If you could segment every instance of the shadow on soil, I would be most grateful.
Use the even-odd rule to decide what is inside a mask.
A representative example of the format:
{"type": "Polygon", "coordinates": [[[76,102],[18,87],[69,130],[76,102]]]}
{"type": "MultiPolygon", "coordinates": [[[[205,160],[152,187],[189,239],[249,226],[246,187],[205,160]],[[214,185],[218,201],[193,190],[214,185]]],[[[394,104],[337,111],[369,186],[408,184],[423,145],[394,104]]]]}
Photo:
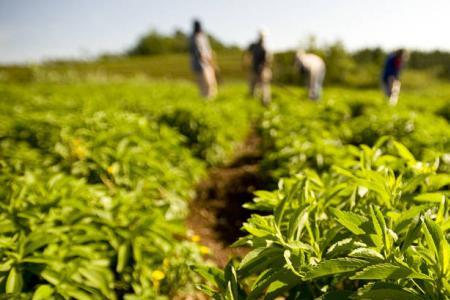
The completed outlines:
{"type": "Polygon", "coordinates": [[[252,212],[242,207],[244,203],[252,201],[254,191],[267,188],[271,182],[269,177],[261,171],[259,163],[262,158],[261,139],[253,130],[246,140],[236,151],[234,160],[229,164],[223,167],[211,169],[207,178],[197,186],[197,198],[190,203],[190,215],[187,220],[187,225],[193,232],[201,237],[201,243],[211,248],[211,258],[219,266],[223,267],[231,256],[241,256],[247,253],[249,249],[241,248],[233,248],[227,247],[244,234],[240,229],[242,225],[248,218],[252,212]]]}

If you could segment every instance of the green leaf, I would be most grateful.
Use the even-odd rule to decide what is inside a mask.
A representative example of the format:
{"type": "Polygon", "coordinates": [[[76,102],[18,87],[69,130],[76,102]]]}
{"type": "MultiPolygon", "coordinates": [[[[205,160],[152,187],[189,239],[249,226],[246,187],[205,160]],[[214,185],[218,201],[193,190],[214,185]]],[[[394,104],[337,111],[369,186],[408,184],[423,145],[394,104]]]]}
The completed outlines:
{"type": "MultiPolygon", "coordinates": [[[[285,282],[286,279],[292,279],[292,274],[289,270],[282,268],[272,268],[268,269],[261,274],[252,286],[250,294],[248,296],[247,300],[257,299],[264,291],[268,287],[273,283],[280,281],[281,282],[285,282]]],[[[272,291],[278,290],[274,288],[272,291]]],[[[277,288],[280,285],[276,285],[277,288]]]]}
{"type": "Polygon", "coordinates": [[[351,299],[353,298],[349,296],[351,296],[355,293],[351,291],[331,291],[333,292],[329,292],[322,296],[316,299],[319,300],[344,300],[351,299]]]}
{"type": "Polygon", "coordinates": [[[64,292],[66,294],[75,299],[80,300],[92,300],[93,297],[81,289],[72,286],[64,285],[60,287],[64,292]]]}
{"type": "Polygon", "coordinates": [[[439,249],[441,248],[441,244],[443,240],[444,239],[443,234],[438,225],[434,222],[427,216],[425,216],[424,221],[424,227],[423,225],[425,237],[427,241],[428,246],[430,247],[434,254],[438,262],[442,263],[442,259],[441,261],[440,256],[439,249]]]}
{"type": "Polygon", "coordinates": [[[18,293],[22,291],[23,285],[23,281],[22,272],[17,269],[17,267],[13,267],[10,271],[7,279],[5,289],[6,293],[18,293]]]}
{"type": "Polygon", "coordinates": [[[358,248],[353,250],[349,253],[350,258],[351,257],[360,258],[362,259],[379,262],[384,260],[384,256],[375,250],[370,248],[358,248]]]}
{"type": "Polygon", "coordinates": [[[338,274],[343,273],[352,272],[360,269],[368,265],[370,263],[362,259],[349,258],[336,258],[338,259],[333,259],[320,262],[317,266],[311,269],[305,276],[305,280],[309,280],[314,279],[320,277],[338,274]]]}
{"type": "Polygon", "coordinates": [[[40,275],[48,282],[55,286],[59,285],[61,281],[61,277],[59,274],[52,270],[48,269],[44,269],[44,271],[42,271],[40,275]]]}
{"type": "Polygon", "coordinates": [[[356,247],[364,247],[367,245],[363,243],[356,240],[352,238],[346,238],[336,242],[328,248],[325,254],[327,259],[335,258],[344,256],[351,251],[356,247]]]}
{"type": "Polygon", "coordinates": [[[381,224],[377,214],[375,212],[372,206],[370,208],[370,213],[372,221],[372,224],[374,228],[375,232],[375,237],[377,238],[372,239],[372,240],[376,245],[378,249],[381,249],[382,248],[382,244],[379,243],[380,237],[383,242],[384,246],[385,244],[385,228],[382,228],[382,224],[381,224]]]}
{"type": "Polygon", "coordinates": [[[419,217],[416,217],[411,223],[411,224],[408,229],[408,231],[404,239],[401,249],[402,252],[405,252],[418,236],[420,232],[422,225],[419,217]]]}
{"type": "Polygon", "coordinates": [[[0,264],[0,272],[8,272],[11,268],[14,263],[14,260],[12,259],[8,260],[7,259],[4,263],[0,264]]]}
{"type": "Polygon", "coordinates": [[[54,259],[42,256],[29,256],[31,257],[27,257],[23,259],[22,258],[22,263],[26,263],[43,264],[50,264],[55,261],[54,259]]]}
{"type": "Polygon", "coordinates": [[[213,283],[221,290],[225,290],[227,286],[224,276],[224,272],[216,267],[205,266],[195,265],[191,265],[190,267],[193,271],[201,276],[209,282],[213,283]]]}
{"type": "Polygon", "coordinates": [[[225,294],[225,299],[228,300],[239,300],[237,295],[234,292],[232,287],[232,283],[230,282],[228,282],[227,287],[225,294]]]}
{"type": "Polygon", "coordinates": [[[33,295],[32,300],[46,300],[50,298],[53,294],[54,290],[52,286],[46,284],[44,285],[40,285],[36,290],[33,295]]]}
{"type": "Polygon", "coordinates": [[[203,284],[196,284],[195,287],[202,292],[207,295],[211,297],[213,297],[216,293],[216,291],[212,289],[212,288],[207,285],[203,284]]]}
{"type": "Polygon", "coordinates": [[[372,300],[393,300],[397,299],[406,300],[424,300],[425,298],[418,296],[401,289],[395,289],[381,288],[379,289],[373,289],[353,297],[351,299],[372,300]]]}
{"type": "Polygon", "coordinates": [[[278,280],[274,280],[269,286],[266,291],[265,300],[269,300],[276,299],[280,296],[282,296],[294,286],[298,284],[299,284],[299,279],[294,274],[290,273],[286,273],[282,278],[278,280]]]}
{"type": "Polygon", "coordinates": [[[274,229],[275,225],[273,216],[263,217],[264,216],[255,215],[255,214],[243,224],[243,229],[245,230],[256,237],[265,237],[269,235],[274,235],[276,234],[276,230],[274,229]]]}
{"type": "Polygon", "coordinates": [[[264,248],[258,248],[252,251],[246,255],[240,264],[238,269],[238,273],[240,277],[247,277],[252,274],[256,274],[261,272],[271,264],[277,261],[283,261],[283,249],[275,246],[264,248]]]}
{"type": "Polygon", "coordinates": [[[376,223],[378,224],[378,228],[377,235],[381,235],[383,237],[383,241],[385,249],[390,253],[391,248],[393,243],[391,235],[388,233],[388,229],[386,223],[386,222],[382,213],[378,207],[375,207],[373,210],[371,206],[371,212],[373,213],[371,214],[375,216],[376,221],[374,221],[374,225],[376,223]]]}
{"type": "Polygon", "coordinates": [[[298,238],[299,238],[303,229],[305,225],[308,220],[309,215],[308,212],[308,208],[301,209],[303,208],[298,208],[295,212],[293,216],[291,218],[288,227],[288,235],[287,233],[288,240],[292,240],[294,236],[295,232],[298,240],[298,238]]]}
{"type": "Polygon", "coordinates": [[[288,202],[289,198],[288,196],[285,196],[280,202],[277,206],[274,212],[275,221],[278,226],[280,226],[286,207],[286,203],[288,202]]]}
{"type": "Polygon", "coordinates": [[[367,217],[360,216],[351,212],[342,211],[337,209],[331,208],[330,209],[331,211],[336,218],[339,223],[348,229],[348,230],[357,235],[363,234],[367,233],[362,228],[362,224],[368,221],[367,217]]]}
{"type": "Polygon", "coordinates": [[[229,290],[229,292],[233,297],[233,299],[238,299],[239,297],[239,290],[238,286],[237,279],[236,271],[233,265],[233,261],[231,260],[227,265],[225,268],[224,277],[225,275],[225,280],[227,283],[227,290],[229,290]]]}
{"type": "Polygon", "coordinates": [[[102,293],[106,296],[110,295],[111,293],[110,289],[108,287],[108,279],[103,272],[100,271],[95,268],[91,268],[79,267],[78,271],[84,278],[83,282],[87,285],[98,289],[102,291],[102,293]]]}
{"type": "Polygon", "coordinates": [[[438,190],[445,186],[450,184],[450,175],[448,174],[433,174],[427,177],[427,182],[429,186],[430,187],[434,190],[438,190]]]}
{"type": "Polygon", "coordinates": [[[399,155],[408,162],[415,163],[416,160],[415,159],[411,152],[402,144],[396,141],[393,141],[393,143],[398,152],[399,155]]]}
{"type": "Polygon", "coordinates": [[[444,195],[443,193],[424,193],[416,196],[415,195],[413,199],[418,202],[427,202],[440,203],[445,196],[444,195]]]}
{"type": "Polygon", "coordinates": [[[418,279],[431,280],[432,279],[423,274],[415,272],[402,266],[395,265],[388,263],[378,264],[369,266],[365,268],[361,271],[356,273],[351,279],[379,280],[384,280],[388,279],[395,280],[405,278],[413,278],[418,279]]]}
{"type": "Polygon", "coordinates": [[[117,255],[117,260],[116,271],[119,273],[121,273],[127,265],[129,261],[130,257],[130,244],[127,242],[124,243],[119,246],[119,247],[117,255]]]}
{"type": "Polygon", "coordinates": [[[291,201],[301,186],[303,185],[304,181],[302,180],[298,180],[294,185],[289,188],[288,194],[283,197],[283,198],[277,206],[274,212],[275,222],[280,228],[281,224],[281,223],[283,219],[284,213],[286,209],[286,205],[291,201]]]}
{"type": "Polygon", "coordinates": [[[440,259],[442,266],[442,272],[448,276],[450,277],[450,246],[447,240],[445,239],[444,239],[441,244],[440,251],[439,250],[440,255],[440,259]]]}
{"type": "Polygon", "coordinates": [[[57,240],[57,237],[53,235],[49,234],[36,234],[28,237],[29,241],[27,243],[25,247],[25,255],[29,255],[36,251],[36,250],[49,244],[57,240]]]}

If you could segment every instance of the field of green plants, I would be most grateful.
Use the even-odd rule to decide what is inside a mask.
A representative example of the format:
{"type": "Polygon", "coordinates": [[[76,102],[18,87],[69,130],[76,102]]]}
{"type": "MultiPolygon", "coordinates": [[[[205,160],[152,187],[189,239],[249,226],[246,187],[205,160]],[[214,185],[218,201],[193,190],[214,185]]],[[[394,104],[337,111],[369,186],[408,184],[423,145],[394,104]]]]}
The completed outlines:
{"type": "Polygon", "coordinates": [[[281,97],[271,109],[264,112],[260,127],[265,149],[262,165],[274,178],[279,179],[278,190],[256,192],[254,202],[244,205],[255,212],[243,226],[246,236],[236,241],[235,246],[248,246],[253,250],[240,261],[232,259],[224,271],[209,267],[199,267],[197,271],[214,284],[214,288],[205,285],[204,290],[216,299],[274,299],[282,295],[288,299],[402,299],[450,299],[450,221],[449,214],[450,156],[450,127],[448,121],[448,96],[437,97],[414,94],[404,96],[399,107],[388,107],[376,93],[346,90],[331,90],[323,103],[300,102],[288,97],[281,97]]]}
{"type": "Polygon", "coordinates": [[[246,97],[246,87],[240,83],[225,85],[216,101],[206,102],[199,98],[194,84],[182,81],[152,81],[144,78],[124,79],[93,77],[86,79],[45,76],[26,83],[0,81],[0,299],[183,299],[194,295],[197,287],[216,299],[273,299],[280,296],[289,299],[394,299],[448,299],[450,295],[450,220],[449,216],[450,156],[450,85],[437,83],[425,89],[404,91],[398,107],[388,107],[377,90],[327,89],[322,103],[309,102],[301,89],[275,88],[271,108],[265,109],[256,101],[246,97]],[[234,244],[252,249],[244,258],[233,258],[223,271],[208,262],[208,249],[190,235],[184,224],[197,185],[209,168],[226,164],[232,157],[236,145],[245,139],[253,126],[262,138],[263,156],[260,167],[277,183],[279,188],[256,192],[254,201],[244,205],[255,212],[243,226],[244,236],[234,244]]]}

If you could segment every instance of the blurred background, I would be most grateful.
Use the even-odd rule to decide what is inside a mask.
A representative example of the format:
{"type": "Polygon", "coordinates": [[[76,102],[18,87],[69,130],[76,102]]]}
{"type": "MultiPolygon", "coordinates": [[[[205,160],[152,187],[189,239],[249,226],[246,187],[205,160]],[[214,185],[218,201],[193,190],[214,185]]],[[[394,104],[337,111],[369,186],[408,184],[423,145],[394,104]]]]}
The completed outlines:
{"type": "Polygon", "coordinates": [[[187,50],[187,38],[191,31],[191,23],[194,18],[200,19],[209,35],[220,69],[220,82],[246,79],[247,74],[242,65],[242,51],[255,39],[258,30],[263,29],[267,32],[268,47],[274,52],[274,82],[285,84],[299,83],[300,79],[293,65],[294,51],[300,47],[318,54],[325,59],[327,66],[326,84],[343,85],[365,88],[379,86],[379,75],[386,53],[403,46],[411,51],[404,82],[408,87],[419,87],[431,79],[448,81],[450,77],[450,41],[446,36],[450,23],[448,16],[450,3],[444,0],[422,1],[355,1],[345,0],[330,2],[325,0],[313,1],[226,1],[178,0],[160,1],[74,0],[62,1],[46,0],[38,1],[22,0],[12,1],[0,0],[0,80],[31,81],[41,76],[85,76],[89,74],[113,77],[148,76],[152,78],[191,79],[187,50]]]}

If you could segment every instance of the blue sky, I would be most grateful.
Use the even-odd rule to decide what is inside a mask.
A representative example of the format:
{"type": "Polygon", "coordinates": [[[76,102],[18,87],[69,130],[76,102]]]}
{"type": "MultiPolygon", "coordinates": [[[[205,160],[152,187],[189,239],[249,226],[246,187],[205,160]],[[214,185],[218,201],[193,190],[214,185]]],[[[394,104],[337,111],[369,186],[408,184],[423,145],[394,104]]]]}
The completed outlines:
{"type": "Polygon", "coordinates": [[[269,46],[274,50],[296,47],[311,34],[316,35],[320,43],[327,43],[340,39],[351,50],[369,46],[380,46],[389,50],[403,45],[409,48],[450,50],[450,0],[280,0],[276,1],[258,0],[107,0],[0,0],[0,63],[27,62],[34,62],[50,58],[73,58],[92,57],[103,52],[118,52],[127,49],[143,34],[152,28],[167,33],[177,28],[189,30],[191,21],[196,16],[203,21],[205,29],[227,42],[245,45],[254,38],[258,29],[263,27],[268,33],[269,46]]]}

